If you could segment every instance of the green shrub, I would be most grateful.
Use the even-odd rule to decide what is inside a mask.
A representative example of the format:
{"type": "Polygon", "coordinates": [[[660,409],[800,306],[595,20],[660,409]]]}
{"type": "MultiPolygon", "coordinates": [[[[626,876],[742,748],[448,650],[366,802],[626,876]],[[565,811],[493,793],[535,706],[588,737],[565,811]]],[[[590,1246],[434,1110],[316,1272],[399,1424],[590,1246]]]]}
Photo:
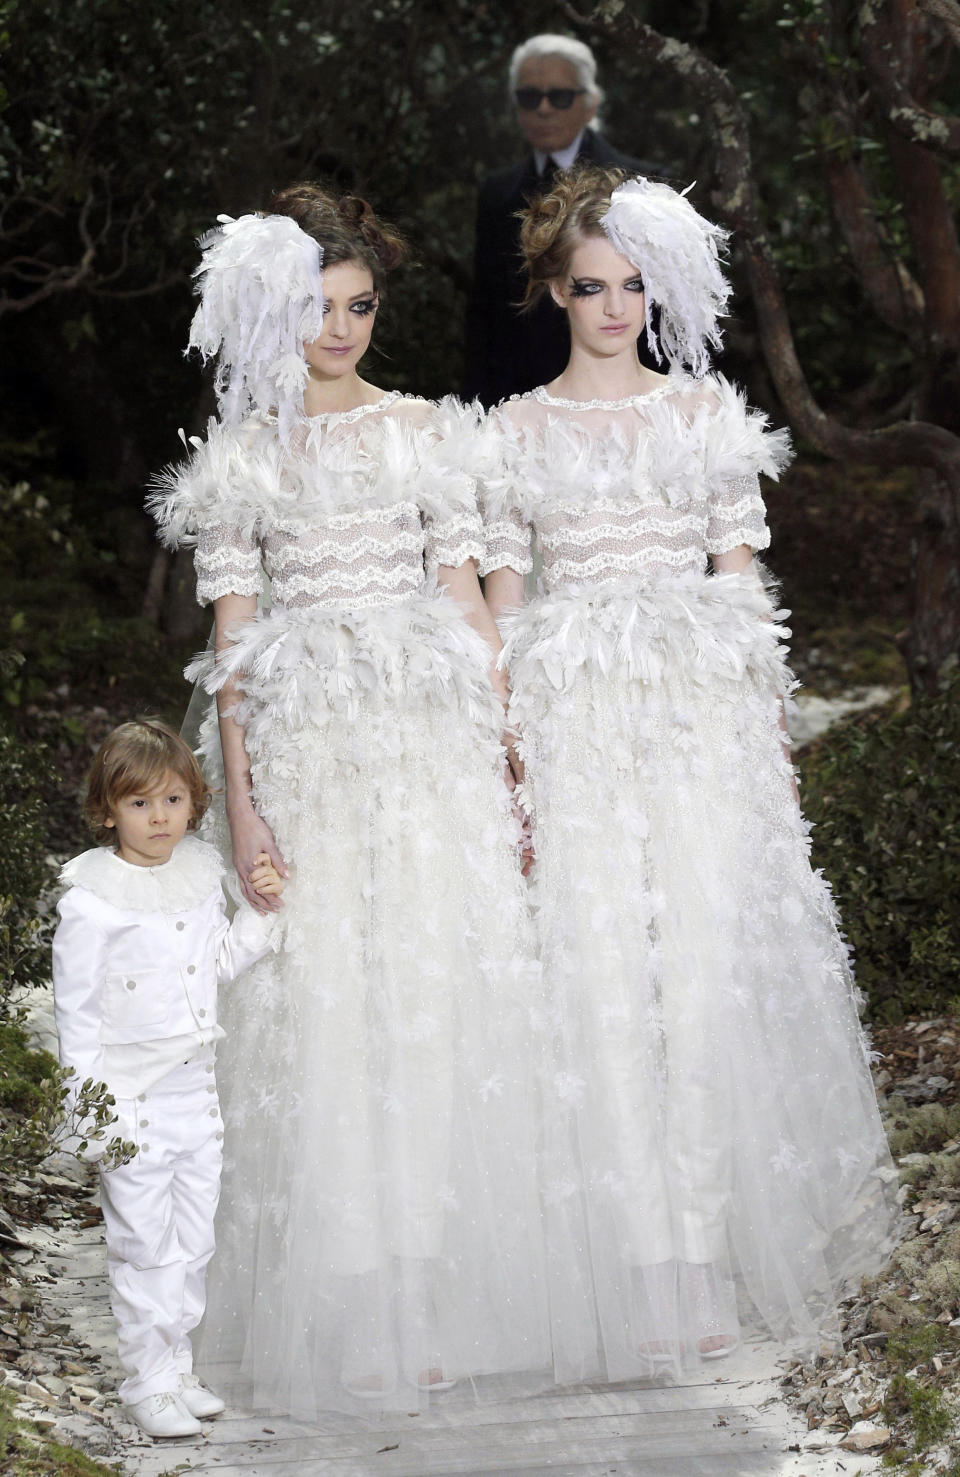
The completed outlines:
{"type": "Polygon", "coordinates": [[[0,853],[0,1021],[9,1015],[15,990],[35,986],[49,977],[49,929],[37,915],[36,902],[53,877],[45,858],[46,799],[57,782],[44,750],[36,745],[27,745],[0,729],[0,831],[4,837],[0,853]]]}
{"type": "Polygon", "coordinates": [[[942,1011],[956,994],[960,962],[960,683],[955,679],[939,697],[919,701],[902,713],[894,704],[839,726],[803,758],[804,808],[814,825],[813,858],[832,882],[846,933],[854,949],[858,983],[867,995],[869,1012],[877,1019],[896,1022],[909,1014],[942,1011]]]}

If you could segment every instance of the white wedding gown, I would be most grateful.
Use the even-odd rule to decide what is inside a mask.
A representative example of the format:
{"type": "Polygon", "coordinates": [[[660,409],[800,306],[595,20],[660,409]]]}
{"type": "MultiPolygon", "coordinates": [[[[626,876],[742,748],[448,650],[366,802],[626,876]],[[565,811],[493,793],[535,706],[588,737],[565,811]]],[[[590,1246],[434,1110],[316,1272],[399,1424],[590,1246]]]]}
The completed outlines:
{"type": "Polygon", "coordinates": [[[542,389],[507,402],[487,420],[485,573],[505,566],[528,573],[532,531],[543,563],[537,596],[505,620],[506,649],[537,854],[533,886],[551,1046],[542,1053],[543,1169],[553,1351],[557,1379],[620,1378],[671,1369],[734,1344],[742,1322],[759,1321],[787,1344],[807,1352],[837,1335],[836,1301],[847,1280],[882,1263],[895,1225],[892,1179],[847,960],[827,885],[809,866],[807,831],[793,798],[777,725],[779,695],[790,689],[777,613],[756,573],[709,575],[706,556],[768,543],[757,473],[776,474],[789,455],[784,433],[770,433],[724,380],[677,377],[645,397],[607,403],[558,400],[542,389]]]}
{"type": "MultiPolygon", "coordinates": [[[[219,1065],[226,1135],[224,1183],[198,1363],[213,1385],[244,1402],[312,1417],[329,1408],[364,1409],[360,1397],[408,1411],[426,1396],[417,1387],[431,1368],[461,1379],[550,1366],[544,1255],[536,1178],[530,1037],[540,995],[512,820],[501,774],[501,712],[488,677],[489,649],[435,582],[435,570],[482,554],[482,536],[460,411],[389,394],[376,405],[305,420],[285,451],[269,418],[232,432],[213,425],[186,465],[166,476],[153,504],[170,545],[196,541],[199,598],[260,592],[262,560],[272,581],[272,608],[244,626],[227,659],[199,663],[208,690],[239,673],[256,805],[293,869],[279,951],[223,995],[219,1065]]],[[[210,725],[208,774],[220,746],[210,725]]]]}

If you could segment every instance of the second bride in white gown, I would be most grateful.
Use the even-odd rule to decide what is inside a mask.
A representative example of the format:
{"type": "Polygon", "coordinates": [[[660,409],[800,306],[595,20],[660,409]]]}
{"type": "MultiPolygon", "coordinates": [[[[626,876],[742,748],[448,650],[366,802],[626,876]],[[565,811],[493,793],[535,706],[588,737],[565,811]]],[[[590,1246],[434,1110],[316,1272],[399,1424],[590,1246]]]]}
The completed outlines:
{"type": "Polygon", "coordinates": [[[219,357],[221,418],[161,485],[153,503],[170,545],[195,544],[199,598],[217,610],[217,656],[199,666],[208,690],[220,694],[220,734],[207,732],[208,766],[223,743],[227,811],[241,887],[260,849],[291,866],[279,951],[224,995],[221,1066],[226,1168],[199,1360],[214,1384],[239,1402],[313,1417],[330,1408],[411,1407],[465,1379],[550,1364],[531,1103],[530,1028],[538,991],[509,799],[501,777],[503,710],[488,673],[497,635],[481,599],[474,563],[484,549],[462,412],[378,389],[357,375],[396,242],[365,205],[305,186],[282,193],[267,216],[227,220],[206,244],[194,341],[219,357]],[[264,563],[272,581],[272,609],[257,609],[264,563]]]}
{"type": "Polygon", "coordinates": [[[789,447],[723,378],[704,372],[728,290],[717,261],[721,234],[668,186],[589,169],[568,174],[527,213],[522,236],[533,293],[549,290],[571,324],[572,358],[558,381],[506,402],[490,416],[486,492],[488,600],[501,619],[537,855],[533,885],[553,1047],[542,1058],[545,1218],[551,1270],[550,1315],[557,1379],[627,1378],[731,1354],[747,1319],[806,1352],[837,1336],[836,1303],[848,1279],[880,1264],[893,1230],[892,1173],[872,1087],[847,958],[825,881],[809,867],[807,837],[782,740],[782,697],[790,688],[777,612],[752,561],[769,540],[757,475],[777,475],[789,447]],[[669,375],[644,369],[635,349],[655,302],[669,375]],[[522,607],[533,536],[543,560],[537,595],[522,607]]]}

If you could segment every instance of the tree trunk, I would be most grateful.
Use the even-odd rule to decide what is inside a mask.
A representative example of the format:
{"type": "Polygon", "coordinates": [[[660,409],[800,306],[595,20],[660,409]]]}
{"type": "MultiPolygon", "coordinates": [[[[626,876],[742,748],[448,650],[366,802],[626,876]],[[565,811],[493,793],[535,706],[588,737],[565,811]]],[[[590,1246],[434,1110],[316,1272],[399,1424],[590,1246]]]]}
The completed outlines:
{"type": "Polygon", "coordinates": [[[905,654],[913,690],[917,693],[933,695],[937,692],[945,675],[957,666],[960,652],[960,522],[957,511],[960,506],[960,481],[952,485],[932,472],[921,471],[919,475],[920,506],[917,533],[912,548],[914,567],[914,608],[905,654]]]}

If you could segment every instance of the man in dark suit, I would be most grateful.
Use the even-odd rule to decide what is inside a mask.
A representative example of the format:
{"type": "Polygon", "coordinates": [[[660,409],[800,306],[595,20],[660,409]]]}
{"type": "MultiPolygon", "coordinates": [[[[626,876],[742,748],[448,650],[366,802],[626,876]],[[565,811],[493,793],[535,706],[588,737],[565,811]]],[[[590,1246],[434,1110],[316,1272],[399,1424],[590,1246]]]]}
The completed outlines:
{"type": "Polygon", "coordinates": [[[509,76],[519,125],[532,151],[523,161],[489,175],[480,186],[477,222],[474,285],[468,306],[464,395],[479,398],[486,406],[554,379],[565,366],[570,346],[565,315],[546,293],[531,312],[520,313],[526,282],[519,247],[520,223],[517,216],[531,198],[547,190],[554,174],[578,161],[623,168],[633,174],[660,174],[656,167],[618,152],[592,125],[603,95],[597,83],[595,58],[585,44],[569,37],[548,34],[532,37],[514,50],[509,76]]]}

